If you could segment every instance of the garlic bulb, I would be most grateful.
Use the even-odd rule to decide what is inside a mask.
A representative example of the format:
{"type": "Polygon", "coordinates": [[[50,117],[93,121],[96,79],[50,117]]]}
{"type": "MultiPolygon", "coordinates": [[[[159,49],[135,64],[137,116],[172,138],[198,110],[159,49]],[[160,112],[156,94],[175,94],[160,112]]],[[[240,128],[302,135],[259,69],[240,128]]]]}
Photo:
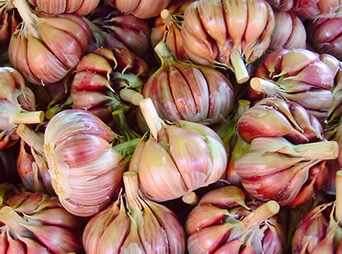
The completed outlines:
{"type": "Polygon", "coordinates": [[[123,156],[118,152],[112,149],[110,142],[114,140],[116,136],[109,127],[102,122],[98,117],[84,110],[69,109],[61,112],[54,116],[48,123],[44,137],[44,150],[51,178],[52,186],[64,208],[71,213],[78,216],[90,216],[95,214],[107,205],[112,197],[117,194],[121,184],[122,176],[124,169],[123,156]]]}
{"type": "Polygon", "coordinates": [[[146,140],[142,139],[134,151],[128,170],[139,172],[140,187],[143,193],[149,198],[156,201],[163,201],[175,199],[183,196],[184,201],[191,203],[197,201],[189,197],[194,197],[192,191],[204,186],[217,182],[224,174],[227,166],[227,156],[222,142],[216,133],[210,128],[200,124],[181,120],[171,124],[167,124],[161,121],[152,103],[150,98],[144,100],[138,105],[141,109],[151,133],[150,137],[146,140]]]}
{"type": "MultiPolygon", "coordinates": [[[[10,253],[22,254],[31,253],[50,253],[63,254],[71,252],[77,252],[81,251],[81,247],[78,235],[80,232],[80,222],[76,217],[68,213],[61,205],[58,201],[57,197],[50,197],[46,194],[40,193],[23,192],[14,195],[4,201],[4,203],[0,203],[0,252],[5,254],[10,253]]],[[[3,197],[1,191],[0,201],[3,197]]]]}
{"type": "Polygon", "coordinates": [[[62,14],[55,16],[39,13],[39,18],[31,9],[26,0],[14,0],[13,2],[20,14],[23,20],[24,28],[18,27],[11,39],[8,52],[10,61],[14,67],[18,69],[29,82],[39,85],[53,83],[57,82],[63,79],[68,73],[79,61],[86,50],[90,39],[90,29],[88,25],[82,17],[72,14],[62,14]]]}
{"type": "Polygon", "coordinates": [[[138,186],[138,178],[136,172],[126,172],[123,177],[125,190],[114,203],[93,217],[87,224],[83,234],[83,243],[86,253],[92,254],[115,253],[119,254],[130,253],[153,254],[159,253],[162,254],[181,254],[185,253],[185,235],[183,230],[174,213],[164,206],[149,200],[140,193],[138,186]]]}
{"type": "Polygon", "coordinates": [[[261,137],[252,139],[250,150],[235,162],[235,170],[242,179],[242,183],[247,192],[256,198],[264,201],[271,200],[275,200],[282,206],[288,205],[292,207],[300,206],[312,198],[313,193],[322,188],[324,182],[327,178],[327,169],[325,163],[328,160],[336,159],[338,155],[338,144],[334,141],[328,141],[316,142],[294,145],[282,137],[261,137]]]}
{"type": "Polygon", "coordinates": [[[266,203],[258,201],[247,201],[244,192],[239,188],[232,186],[226,186],[207,192],[200,200],[198,205],[189,213],[185,226],[188,235],[187,246],[190,254],[220,253],[220,254],[229,253],[252,253],[259,254],[264,253],[281,254],[283,249],[283,234],[281,226],[277,221],[276,215],[280,208],[278,203],[274,201],[270,201],[266,203]]]}
{"type": "Polygon", "coordinates": [[[227,117],[233,107],[234,99],[233,87],[230,81],[222,73],[215,69],[202,66],[195,66],[176,59],[165,42],[161,42],[155,47],[155,51],[161,60],[161,67],[153,73],[144,86],[142,94],[147,98],[151,98],[160,117],[164,120],[172,121],[183,120],[201,123],[207,125],[214,124],[227,117]]]}

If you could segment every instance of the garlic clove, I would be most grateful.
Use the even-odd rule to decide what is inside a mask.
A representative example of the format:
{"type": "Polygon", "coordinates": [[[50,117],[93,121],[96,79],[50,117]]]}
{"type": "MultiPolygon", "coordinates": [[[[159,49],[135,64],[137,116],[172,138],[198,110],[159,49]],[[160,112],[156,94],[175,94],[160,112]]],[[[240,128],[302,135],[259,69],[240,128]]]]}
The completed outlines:
{"type": "Polygon", "coordinates": [[[63,64],[42,42],[29,34],[27,42],[27,55],[28,63],[32,72],[36,78],[42,81],[49,83],[54,83],[61,80],[64,76],[65,77],[69,70],[63,64]]]}
{"type": "Polygon", "coordinates": [[[251,43],[255,43],[265,28],[268,18],[268,13],[267,2],[262,0],[247,0],[247,17],[248,15],[246,28],[244,32],[244,43],[243,47],[244,49],[248,48],[253,44],[251,43]]]}
{"type": "Polygon", "coordinates": [[[138,230],[138,226],[137,222],[133,219],[131,219],[131,223],[129,233],[122,246],[120,250],[120,253],[135,254],[145,254],[144,247],[142,241],[139,236],[138,230]]]}
{"type": "Polygon", "coordinates": [[[147,82],[144,87],[143,91],[143,95],[150,97],[153,102],[154,100],[154,105],[157,111],[160,112],[160,117],[167,119],[171,121],[176,121],[182,118],[177,108],[173,98],[169,83],[168,73],[166,68],[165,68],[153,75],[147,82]]]}
{"type": "Polygon", "coordinates": [[[201,230],[189,236],[187,243],[189,253],[192,254],[198,254],[211,253],[216,249],[223,243],[225,242],[229,235],[229,227],[225,224],[220,224],[222,225],[217,225],[207,228],[201,230]]]}
{"type": "Polygon", "coordinates": [[[211,159],[212,167],[211,171],[209,171],[209,174],[207,179],[206,182],[207,185],[217,182],[220,178],[224,176],[227,166],[227,154],[223,146],[222,147],[222,143],[213,138],[209,136],[205,136],[205,141],[209,149],[211,159]]]}
{"type": "Polygon", "coordinates": [[[224,13],[222,10],[222,5],[220,0],[213,0],[209,1],[199,1],[197,7],[198,11],[198,15],[201,17],[201,21],[203,26],[206,31],[213,39],[217,41],[219,48],[224,48],[227,38],[227,31],[225,22],[224,13]]]}
{"type": "Polygon", "coordinates": [[[232,40],[235,47],[240,51],[241,51],[241,44],[247,25],[248,16],[247,5],[247,1],[244,1],[235,0],[231,1],[222,1],[225,17],[226,24],[229,35],[229,36],[232,40]]]}
{"type": "Polygon", "coordinates": [[[97,54],[91,53],[84,56],[83,56],[81,60],[78,64],[76,70],[78,73],[83,72],[89,71],[94,72],[108,76],[112,71],[112,67],[106,59],[99,55],[97,54]]]}
{"type": "Polygon", "coordinates": [[[77,251],[79,248],[78,241],[75,234],[71,231],[57,226],[43,225],[44,226],[32,225],[25,225],[25,227],[31,231],[45,246],[51,250],[56,253],[65,253],[77,251]]]}
{"type": "MultiPolygon", "coordinates": [[[[120,253],[120,249],[125,240],[129,233],[130,223],[129,217],[127,215],[123,204],[121,201],[120,207],[120,211],[116,218],[109,224],[107,226],[101,238],[97,243],[97,247],[96,251],[94,250],[87,250],[88,253],[120,253]]],[[[92,227],[97,227],[94,223],[92,227]]],[[[97,225],[102,225],[101,223],[97,225]]]]}
{"type": "Polygon", "coordinates": [[[154,200],[169,200],[181,197],[183,195],[187,192],[187,188],[177,167],[171,157],[163,147],[154,140],[151,137],[146,143],[143,151],[141,155],[142,160],[140,161],[139,166],[139,176],[141,187],[146,195],[154,200]]]}
{"type": "Polygon", "coordinates": [[[35,241],[30,239],[30,238],[23,237],[19,237],[20,241],[23,241],[21,242],[25,243],[27,249],[27,253],[33,253],[48,254],[51,252],[45,247],[35,241]]]}
{"type": "Polygon", "coordinates": [[[113,101],[113,97],[105,95],[104,93],[99,91],[83,90],[76,90],[76,91],[72,93],[73,107],[73,108],[78,109],[86,109],[91,108],[102,105],[103,104],[107,102],[113,101]]]}
{"type": "Polygon", "coordinates": [[[319,87],[330,90],[334,85],[334,82],[335,76],[331,69],[330,69],[328,65],[323,62],[319,61],[310,64],[303,68],[299,73],[294,76],[288,77],[286,79],[296,80],[310,84],[319,87]]]}
{"type": "Polygon", "coordinates": [[[119,205],[119,200],[115,202],[109,207],[90,219],[85,228],[82,236],[82,240],[84,248],[87,253],[96,253],[96,251],[100,246],[99,247],[99,242],[105,231],[104,229],[109,226],[112,221],[118,216],[120,210],[119,205]],[[100,227],[96,225],[103,225],[104,227],[100,227]]]}
{"type": "Polygon", "coordinates": [[[183,229],[177,218],[174,213],[164,206],[157,203],[146,200],[145,201],[149,206],[157,218],[161,226],[164,230],[164,232],[167,236],[169,251],[169,253],[184,253],[186,249],[185,234],[183,229]]]}
{"type": "Polygon", "coordinates": [[[281,64],[281,71],[282,69],[281,75],[291,76],[295,75],[301,70],[308,65],[317,61],[319,61],[319,54],[305,49],[294,49],[289,51],[283,56],[281,64]]]}
{"type": "Polygon", "coordinates": [[[207,179],[209,172],[212,172],[212,165],[211,161],[210,152],[204,140],[199,135],[187,130],[178,127],[172,126],[167,127],[169,138],[170,152],[174,161],[177,166],[188,189],[192,190],[196,189],[200,186],[204,185],[207,179]]]}
{"type": "Polygon", "coordinates": [[[223,223],[229,214],[229,212],[225,209],[221,209],[213,205],[209,204],[204,204],[202,205],[196,206],[190,213],[187,220],[186,221],[185,227],[187,234],[191,235],[192,234],[207,227],[217,224],[219,224],[223,223]]]}
{"type": "Polygon", "coordinates": [[[227,80],[223,74],[219,72],[215,72],[208,68],[204,67],[200,69],[206,79],[209,90],[209,105],[208,118],[215,119],[219,119],[220,117],[224,117],[228,115],[231,111],[233,107],[233,103],[231,103],[234,99],[234,94],[232,86],[229,82],[227,86],[227,80]],[[224,101],[222,101],[223,99],[224,97],[224,101]]]}
{"type": "Polygon", "coordinates": [[[100,0],[84,0],[79,8],[75,12],[75,14],[82,16],[85,16],[89,14],[94,10],[95,10],[98,5],[100,2],[100,0]]]}
{"type": "Polygon", "coordinates": [[[61,208],[50,208],[52,209],[48,209],[40,211],[31,215],[25,215],[25,217],[30,218],[28,219],[33,220],[41,222],[44,224],[59,226],[73,230],[77,228],[78,227],[78,223],[73,216],[72,216],[65,210],[61,208]]]}
{"type": "Polygon", "coordinates": [[[282,70],[282,65],[283,57],[290,51],[286,49],[280,49],[272,52],[268,55],[270,57],[266,57],[263,65],[258,65],[257,70],[258,71],[259,66],[261,67],[265,66],[267,70],[269,73],[270,78],[271,76],[278,75],[282,70]]]}
{"type": "MultiPolygon", "coordinates": [[[[195,106],[194,111],[195,115],[188,119],[193,119],[193,121],[197,122],[202,119],[206,119],[209,115],[209,102],[210,98],[208,86],[209,86],[207,77],[204,76],[201,69],[191,67],[179,66],[176,62],[175,65],[180,73],[184,78],[186,82],[186,86],[190,89],[190,93],[192,96],[195,106]]],[[[177,90],[181,90],[185,88],[178,85],[172,87],[177,87],[177,90]]],[[[180,98],[177,96],[184,96],[179,93],[177,93],[181,95],[175,95],[174,98],[180,98]]],[[[179,110],[180,113],[185,111],[183,110],[179,110]]],[[[174,84],[178,84],[176,80],[174,84]]],[[[189,96],[189,102],[191,101],[189,96]]],[[[170,77],[171,81],[173,79],[170,77]]],[[[187,119],[183,117],[182,119],[187,119]]]]}
{"type": "Polygon", "coordinates": [[[145,202],[141,202],[143,209],[143,214],[142,219],[139,224],[138,229],[139,234],[146,253],[160,253],[160,254],[168,252],[168,239],[165,235],[165,231],[155,216],[153,212],[145,202]]]}
{"type": "Polygon", "coordinates": [[[182,119],[188,119],[194,121],[198,121],[199,117],[198,115],[199,109],[197,109],[194,97],[195,96],[192,92],[191,86],[188,85],[186,78],[184,78],[184,73],[180,72],[177,68],[173,66],[169,66],[168,71],[168,79],[172,81],[170,90],[173,98],[174,98],[174,102],[180,115],[182,119]],[[172,85],[173,82],[176,85],[172,85]]]}
{"type": "Polygon", "coordinates": [[[294,20],[293,20],[291,15],[290,12],[281,11],[276,11],[275,14],[275,28],[271,38],[271,42],[270,47],[273,49],[277,49],[286,48],[288,47],[283,47],[288,40],[291,34],[294,20]]]}
{"type": "Polygon", "coordinates": [[[313,254],[326,253],[331,253],[331,254],[335,253],[334,248],[334,233],[330,233],[321,241],[320,241],[311,253],[313,254]]]}
{"type": "Polygon", "coordinates": [[[81,2],[79,1],[75,1],[57,0],[34,0],[33,4],[40,7],[39,8],[39,9],[47,13],[52,14],[57,14],[64,13],[66,9],[67,3],[72,2],[72,3],[81,2]]]}
{"type": "Polygon", "coordinates": [[[308,252],[312,253],[316,245],[322,241],[325,236],[328,226],[328,222],[321,211],[327,206],[323,205],[315,208],[305,215],[300,222],[292,238],[292,250],[299,252],[305,248],[308,252]]]}
{"type": "Polygon", "coordinates": [[[216,254],[227,254],[225,253],[234,254],[241,254],[240,249],[243,244],[243,242],[238,239],[234,239],[234,240],[229,241],[223,245],[217,250],[213,253],[216,254]]]}
{"type": "Polygon", "coordinates": [[[93,90],[101,89],[105,89],[109,87],[110,87],[110,82],[107,77],[104,76],[96,73],[81,71],[83,72],[78,72],[74,77],[72,83],[72,87],[76,89],[76,90],[89,89],[95,89],[93,90]]]}
{"type": "Polygon", "coordinates": [[[9,244],[7,240],[7,237],[5,229],[4,231],[3,229],[0,233],[0,253],[3,254],[7,253],[8,246],[9,244]]]}
{"type": "Polygon", "coordinates": [[[26,250],[24,243],[23,244],[20,240],[14,239],[8,234],[9,236],[7,237],[8,241],[8,245],[7,252],[4,253],[8,253],[23,254],[25,254],[27,253],[26,250]]]}
{"type": "Polygon", "coordinates": [[[207,204],[211,204],[220,208],[228,208],[237,206],[241,206],[247,209],[249,209],[248,208],[245,203],[245,194],[240,188],[233,186],[228,186],[220,188],[208,192],[200,199],[199,204],[202,205],[207,204]]]}
{"type": "MultiPolygon", "coordinates": [[[[62,30],[50,25],[49,19],[40,18],[38,23],[38,27],[41,38],[51,51],[67,68],[71,68],[75,67],[80,60],[83,52],[77,41],[75,41],[75,38],[71,35],[62,30]],[[56,38],[63,38],[63,40],[56,40],[56,38]]],[[[74,25],[74,22],[65,19],[62,21],[66,21],[74,25]]],[[[82,31],[82,28],[77,30],[82,31]]]]}
{"type": "Polygon", "coordinates": [[[36,193],[22,192],[12,197],[6,201],[6,203],[17,211],[20,212],[27,214],[31,214],[35,211],[39,204],[47,198],[47,195],[42,193],[36,193]]]}

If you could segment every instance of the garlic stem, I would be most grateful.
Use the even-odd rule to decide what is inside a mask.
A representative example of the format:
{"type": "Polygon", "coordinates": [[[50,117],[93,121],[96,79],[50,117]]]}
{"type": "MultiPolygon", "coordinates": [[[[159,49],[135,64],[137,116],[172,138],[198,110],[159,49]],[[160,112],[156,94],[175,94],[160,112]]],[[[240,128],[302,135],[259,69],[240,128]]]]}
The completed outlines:
{"type": "Polygon", "coordinates": [[[140,105],[139,104],[144,98],[142,94],[137,92],[134,90],[128,88],[124,88],[119,91],[119,95],[121,99],[132,104],[136,106],[140,105]]]}
{"type": "Polygon", "coordinates": [[[280,208],[279,204],[275,201],[271,200],[256,209],[248,215],[242,220],[243,227],[247,228],[248,229],[252,227],[256,226],[260,224],[266,220],[270,218],[279,212],[280,208]]]}
{"type": "Polygon", "coordinates": [[[175,18],[169,10],[165,9],[161,11],[160,16],[163,20],[167,27],[170,27],[174,22],[175,24],[176,20],[175,18]]]}
{"type": "Polygon", "coordinates": [[[151,99],[149,98],[145,98],[147,99],[143,99],[139,105],[139,107],[143,115],[146,122],[153,137],[157,140],[158,140],[158,132],[161,130],[162,126],[162,121],[161,121],[155,108],[151,99]]]}
{"type": "Polygon", "coordinates": [[[134,151],[139,142],[140,142],[141,138],[136,138],[114,146],[113,149],[118,152],[122,155],[125,156],[133,154],[134,151]]]}
{"type": "Polygon", "coordinates": [[[113,119],[117,130],[118,130],[119,133],[118,134],[122,137],[117,137],[120,139],[118,140],[123,140],[123,142],[125,142],[133,139],[140,138],[141,136],[133,130],[130,127],[127,123],[127,120],[123,110],[119,109],[112,112],[113,119]]]}
{"type": "Polygon", "coordinates": [[[14,5],[17,9],[25,25],[25,27],[27,27],[29,31],[34,37],[39,38],[40,38],[39,34],[36,28],[37,28],[37,21],[34,14],[33,14],[31,9],[27,1],[28,0],[13,0],[13,3],[14,5]]]}
{"type": "Polygon", "coordinates": [[[241,84],[247,82],[249,79],[249,74],[247,70],[246,66],[240,54],[237,49],[233,49],[231,52],[230,57],[230,61],[233,68],[234,73],[238,84],[241,84]]]}
{"type": "Polygon", "coordinates": [[[30,235],[30,232],[23,226],[27,223],[25,219],[18,215],[17,213],[12,207],[8,206],[5,206],[0,209],[0,221],[4,223],[9,229],[11,233],[20,235],[21,236],[26,236],[30,235]]]}
{"type": "Polygon", "coordinates": [[[195,192],[191,191],[193,192],[189,192],[183,195],[182,200],[185,203],[193,206],[197,204],[198,202],[198,197],[195,192]]]}
{"type": "Polygon", "coordinates": [[[338,155],[338,145],[336,141],[328,141],[324,142],[318,142],[302,144],[296,145],[294,149],[295,153],[294,155],[297,156],[301,156],[311,160],[320,160],[318,161],[336,159],[338,155]]]}
{"type": "Polygon", "coordinates": [[[175,58],[166,42],[162,41],[156,45],[154,49],[155,51],[159,57],[163,64],[167,64],[170,65],[175,59],[175,58]]]}
{"type": "Polygon", "coordinates": [[[138,199],[139,199],[139,190],[138,177],[138,173],[134,171],[126,171],[123,176],[123,180],[125,191],[126,198],[129,208],[133,210],[142,210],[142,207],[138,199]]]}
{"type": "Polygon", "coordinates": [[[18,124],[32,124],[41,123],[44,121],[45,115],[43,111],[35,111],[31,112],[30,111],[26,112],[23,112],[12,114],[9,120],[10,120],[11,123],[18,124]]]}
{"type": "Polygon", "coordinates": [[[338,224],[342,223],[342,170],[340,170],[336,172],[336,195],[335,216],[337,220],[338,224]]]}
{"type": "Polygon", "coordinates": [[[27,144],[40,154],[43,155],[44,155],[44,150],[43,139],[39,136],[33,131],[25,125],[24,124],[20,124],[17,128],[16,132],[27,144]]]}
{"type": "Polygon", "coordinates": [[[262,93],[270,96],[275,95],[277,90],[279,89],[278,85],[271,81],[256,77],[255,77],[250,80],[250,86],[254,91],[262,93]]]}

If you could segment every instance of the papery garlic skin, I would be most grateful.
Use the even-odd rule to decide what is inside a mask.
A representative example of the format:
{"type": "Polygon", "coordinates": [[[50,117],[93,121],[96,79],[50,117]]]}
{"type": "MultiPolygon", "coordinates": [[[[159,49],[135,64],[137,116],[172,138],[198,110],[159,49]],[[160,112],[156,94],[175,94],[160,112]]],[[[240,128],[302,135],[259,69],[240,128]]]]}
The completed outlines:
{"type": "Polygon", "coordinates": [[[40,193],[22,192],[11,197],[4,202],[4,204],[0,204],[0,253],[54,253],[62,254],[72,252],[76,253],[81,251],[80,241],[78,235],[80,232],[80,221],[74,216],[68,213],[61,205],[56,197],[50,197],[46,194],[40,193]]]}
{"type": "Polygon", "coordinates": [[[121,165],[122,155],[111,148],[110,142],[115,138],[115,134],[98,118],[94,115],[84,110],[76,110],[72,109],[63,111],[53,117],[49,122],[46,129],[44,139],[44,149],[50,173],[52,185],[62,204],[70,213],[79,216],[88,216],[93,215],[109,203],[111,197],[117,193],[121,182],[124,165],[121,165]]]}

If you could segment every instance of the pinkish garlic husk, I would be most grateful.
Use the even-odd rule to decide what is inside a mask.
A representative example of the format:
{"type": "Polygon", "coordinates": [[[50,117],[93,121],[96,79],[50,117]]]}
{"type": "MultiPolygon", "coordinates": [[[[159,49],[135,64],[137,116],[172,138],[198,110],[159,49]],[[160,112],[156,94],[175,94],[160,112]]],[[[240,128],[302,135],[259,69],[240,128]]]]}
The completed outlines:
{"type": "Polygon", "coordinates": [[[83,243],[86,253],[100,254],[105,253],[144,253],[152,254],[156,253],[177,254],[185,253],[186,249],[185,242],[185,233],[175,214],[163,205],[153,202],[142,195],[138,186],[138,177],[136,172],[126,172],[123,177],[125,191],[121,193],[119,197],[115,202],[93,217],[87,224],[83,234],[83,243]]]}
{"type": "Polygon", "coordinates": [[[201,124],[182,120],[169,124],[164,123],[159,117],[153,105],[152,101],[148,98],[143,100],[139,105],[150,130],[150,136],[140,142],[136,148],[132,157],[129,167],[130,171],[139,171],[140,186],[143,193],[149,198],[156,201],[165,201],[183,197],[183,201],[186,194],[192,195],[194,190],[211,184],[216,182],[223,177],[227,164],[227,155],[222,142],[218,135],[211,129],[201,124]]]}
{"type": "Polygon", "coordinates": [[[245,194],[240,188],[233,186],[225,186],[206,193],[200,200],[198,205],[190,212],[186,221],[185,228],[188,235],[187,244],[188,250],[190,254],[215,253],[255,253],[259,254],[264,253],[282,253],[284,241],[283,231],[281,226],[277,221],[276,215],[280,208],[278,203],[274,201],[269,201],[265,203],[258,201],[247,201],[245,194]]]}

